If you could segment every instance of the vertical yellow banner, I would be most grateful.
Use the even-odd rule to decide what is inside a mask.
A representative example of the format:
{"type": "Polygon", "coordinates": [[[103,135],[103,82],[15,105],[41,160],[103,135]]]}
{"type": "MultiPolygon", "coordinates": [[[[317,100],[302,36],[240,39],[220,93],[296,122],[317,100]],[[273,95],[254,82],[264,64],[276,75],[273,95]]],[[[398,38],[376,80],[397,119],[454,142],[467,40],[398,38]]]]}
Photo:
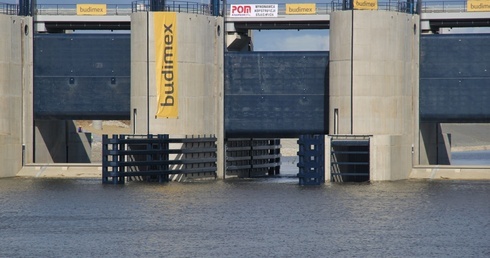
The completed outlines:
{"type": "Polygon", "coordinates": [[[157,118],[178,118],[178,83],[177,42],[176,13],[170,12],[153,12],[154,24],[155,55],[156,70],[155,68],[157,92],[157,101],[158,105],[156,115],[157,118]]]}

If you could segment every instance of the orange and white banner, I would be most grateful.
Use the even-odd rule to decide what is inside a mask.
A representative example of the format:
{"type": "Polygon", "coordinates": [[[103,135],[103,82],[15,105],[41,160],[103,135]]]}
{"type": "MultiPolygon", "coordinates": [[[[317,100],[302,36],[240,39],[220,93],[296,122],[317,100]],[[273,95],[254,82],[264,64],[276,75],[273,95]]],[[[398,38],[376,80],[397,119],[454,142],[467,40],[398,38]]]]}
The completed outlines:
{"type": "Polygon", "coordinates": [[[176,25],[177,15],[173,12],[153,12],[154,24],[155,55],[156,70],[155,68],[157,93],[157,101],[158,105],[156,115],[157,118],[178,118],[178,87],[177,38],[177,30],[176,25]]]}

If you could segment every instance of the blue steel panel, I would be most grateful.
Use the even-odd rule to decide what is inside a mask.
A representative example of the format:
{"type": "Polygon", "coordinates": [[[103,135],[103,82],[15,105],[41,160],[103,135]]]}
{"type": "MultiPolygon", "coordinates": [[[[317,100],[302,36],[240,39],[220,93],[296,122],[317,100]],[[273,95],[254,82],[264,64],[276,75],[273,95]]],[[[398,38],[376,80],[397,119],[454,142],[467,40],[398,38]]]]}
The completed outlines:
{"type": "Polygon", "coordinates": [[[327,52],[226,52],[225,57],[225,130],[227,137],[270,137],[297,137],[302,134],[326,134],[328,128],[327,124],[328,120],[326,116],[328,107],[328,65],[329,56],[327,52]]]}
{"type": "Polygon", "coordinates": [[[34,119],[129,119],[130,113],[130,34],[35,34],[34,40],[34,119]]]}
{"type": "Polygon", "coordinates": [[[420,120],[424,122],[490,122],[490,34],[448,34],[446,35],[427,35],[421,36],[420,43],[420,120]]]}

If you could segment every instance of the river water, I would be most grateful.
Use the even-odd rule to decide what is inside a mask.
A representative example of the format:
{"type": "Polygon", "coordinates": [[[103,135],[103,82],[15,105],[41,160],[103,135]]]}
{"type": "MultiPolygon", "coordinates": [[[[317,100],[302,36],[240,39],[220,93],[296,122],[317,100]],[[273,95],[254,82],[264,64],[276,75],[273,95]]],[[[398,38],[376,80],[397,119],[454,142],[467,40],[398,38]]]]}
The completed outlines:
{"type": "Polygon", "coordinates": [[[61,179],[15,178],[0,179],[0,257],[259,257],[490,257],[490,181],[411,181],[331,184],[309,187],[299,186],[297,177],[285,175],[281,177],[260,179],[235,179],[181,183],[173,182],[162,184],[154,183],[130,182],[124,185],[102,185],[100,179],[61,179]]]}

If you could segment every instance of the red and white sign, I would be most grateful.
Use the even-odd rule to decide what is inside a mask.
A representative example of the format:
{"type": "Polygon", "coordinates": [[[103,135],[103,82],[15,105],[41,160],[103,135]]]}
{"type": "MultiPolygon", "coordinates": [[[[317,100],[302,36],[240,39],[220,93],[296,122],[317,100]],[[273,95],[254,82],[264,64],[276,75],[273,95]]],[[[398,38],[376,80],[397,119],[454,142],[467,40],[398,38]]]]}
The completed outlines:
{"type": "Polygon", "coordinates": [[[230,10],[230,17],[277,17],[278,13],[278,5],[276,4],[242,4],[238,5],[231,5],[230,10]]]}

